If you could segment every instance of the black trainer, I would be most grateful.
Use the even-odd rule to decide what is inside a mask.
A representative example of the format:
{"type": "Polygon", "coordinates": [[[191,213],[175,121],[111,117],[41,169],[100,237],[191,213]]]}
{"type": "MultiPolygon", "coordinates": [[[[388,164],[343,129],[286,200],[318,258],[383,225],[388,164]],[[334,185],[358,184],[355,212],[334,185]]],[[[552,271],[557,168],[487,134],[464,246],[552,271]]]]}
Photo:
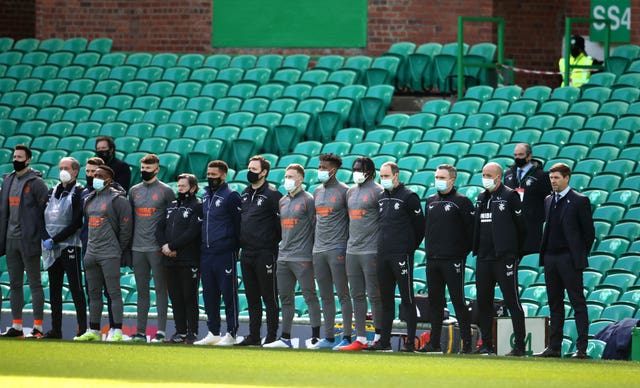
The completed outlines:
{"type": "Polygon", "coordinates": [[[484,346],[482,346],[478,348],[471,354],[480,355],[495,355],[495,354],[492,349],[488,348],[484,346]]]}
{"type": "Polygon", "coordinates": [[[384,345],[379,342],[381,341],[377,341],[375,344],[364,349],[363,350],[375,352],[391,352],[393,351],[390,344],[388,345],[384,345]]]}
{"type": "Polygon", "coordinates": [[[12,327],[5,332],[1,334],[0,333],[0,337],[13,338],[24,338],[24,333],[22,330],[18,330],[12,327]]]}
{"type": "Polygon", "coordinates": [[[193,333],[189,333],[185,336],[184,341],[184,343],[190,345],[192,345],[196,340],[197,342],[197,336],[193,333]]]}
{"type": "Polygon", "coordinates": [[[44,334],[39,330],[35,328],[33,328],[31,332],[23,338],[28,339],[38,339],[42,338],[44,334]]]}
{"type": "Polygon", "coordinates": [[[184,344],[186,339],[186,335],[185,334],[181,334],[175,333],[171,338],[166,341],[167,343],[176,344],[184,344]]]}
{"type": "Polygon", "coordinates": [[[416,349],[416,353],[426,354],[433,353],[438,353],[443,354],[442,350],[439,346],[437,347],[435,346],[430,342],[426,344],[421,348],[417,350],[416,349]]]}
{"type": "Polygon", "coordinates": [[[400,350],[400,352],[414,353],[416,350],[414,346],[412,345],[403,345],[400,350]]]}
{"type": "Polygon", "coordinates": [[[244,337],[244,339],[240,342],[235,344],[234,346],[261,346],[261,342],[259,338],[257,339],[249,335],[249,336],[244,337]]]}
{"type": "Polygon", "coordinates": [[[513,348],[509,353],[505,354],[505,356],[512,357],[522,357],[526,356],[526,352],[524,350],[516,348],[513,348]]]}
{"type": "Polygon", "coordinates": [[[62,339],[62,336],[60,332],[54,330],[50,330],[41,337],[41,339],[62,339]]]}

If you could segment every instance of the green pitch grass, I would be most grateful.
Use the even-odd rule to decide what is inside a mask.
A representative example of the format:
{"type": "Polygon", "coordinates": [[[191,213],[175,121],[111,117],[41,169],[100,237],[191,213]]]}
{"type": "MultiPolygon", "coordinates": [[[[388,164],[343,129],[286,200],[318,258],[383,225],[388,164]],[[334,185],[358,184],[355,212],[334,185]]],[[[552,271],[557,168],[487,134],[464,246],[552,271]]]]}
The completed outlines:
{"type": "Polygon", "coordinates": [[[154,345],[31,341],[5,339],[0,341],[0,381],[3,387],[33,386],[100,386],[165,385],[169,386],[198,385],[233,386],[324,386],[343,387],[347,386],[432,387],[500,386],[505,387],[627,387],[640,386],[640,364],[636,362],[613,362],[590,360],[572,360],[512,359],[503,357],[423,355],[392,353],[352,353],[328,351],[316,352],[305,350],[271,350],[256,348],[223,348],[176,345],[154,345]]]}

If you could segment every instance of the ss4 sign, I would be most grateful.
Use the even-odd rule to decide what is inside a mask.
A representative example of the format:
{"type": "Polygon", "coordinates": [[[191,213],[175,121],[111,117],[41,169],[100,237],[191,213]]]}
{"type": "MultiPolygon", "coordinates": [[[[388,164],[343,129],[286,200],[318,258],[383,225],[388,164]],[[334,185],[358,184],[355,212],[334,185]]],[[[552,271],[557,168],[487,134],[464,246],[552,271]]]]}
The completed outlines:
{"type": "MultiPolygon", "coordinates": [[[[611,27],[610,43],[626,43],[630,42],[631,18],[631,0],[591,0],[591,18],[600,19],[610,19],[611,27]]],[[[604,42],[606,27],[605,23],[594,21],[590,27],[590,41],[604,42]]]]}

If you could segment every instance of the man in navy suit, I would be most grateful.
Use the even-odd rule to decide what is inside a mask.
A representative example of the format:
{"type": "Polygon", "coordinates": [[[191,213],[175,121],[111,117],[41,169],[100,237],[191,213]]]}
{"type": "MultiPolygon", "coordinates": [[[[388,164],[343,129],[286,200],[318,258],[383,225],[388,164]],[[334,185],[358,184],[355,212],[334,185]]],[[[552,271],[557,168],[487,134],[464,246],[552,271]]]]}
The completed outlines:
{"type": "Polygon", "coordinates": [[[588,330],[589,323],[586,303],[583,291],[583,271],[588,265],[588,256],[595,238],[595,233],[589,199],[568,187],[572,171],[565,163],[557,163],[552,166],[549,173],[553,193],[545,198],[545,224],[540,253],[540,265],[544,267],[545,279],[551,316],[550,325],[551,332],[549,346],[542,352],[535,355],[541,357],[560,357],[564,322],[564,291],[567,291],[574,313],[578,336],[576,345],[577,349],[571,358],[587,358],[588,330]]]}

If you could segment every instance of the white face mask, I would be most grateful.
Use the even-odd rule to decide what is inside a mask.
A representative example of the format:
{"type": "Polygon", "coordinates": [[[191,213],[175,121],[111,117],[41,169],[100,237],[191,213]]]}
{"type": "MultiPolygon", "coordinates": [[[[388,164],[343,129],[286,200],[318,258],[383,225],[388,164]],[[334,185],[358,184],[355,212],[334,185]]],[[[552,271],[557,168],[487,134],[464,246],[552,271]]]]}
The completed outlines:
{"type": "Polygon", "coordinates": [[[381,179],[380,182],[383,188],[387,190],[389,190],[393,189],[393,180],[391,179],[381,179]]]}
{"type": "Polygon", "coordinates": [[[488,178],[482,178],[482,183],[484,188],[490,191],[492,191],[496,186],[494,179],[488,178]]]}
{"type": "Polygon", "coordinates": [[[448,187],[447,181],[445,180],[437,180],[436,178],[434,185],[437,191],[442,192],[446,191],[448,187]]]}
{"type": "Polygon", "coordinates": [[[94,178],[93,182],[93,186],[96,191],[101,191],[105,186],[105,181],[102,179],[98,178],[94,178]]]}
{"type": "Polygon", "coordinates": [[[286,191],[290,193],[296,190],[296,184],[295,180],[291,179],[285,179],[284,182],[284,187],[286,191]]]}
{"type": "Polygon", "coordinates": [[[322,183],[327,183],[325,182],[329,181],[330,177],[329,171],[325,170],[319,170],[317,173],[318,180],[322,183]]]}
{"type": "Polygon", "coordinates": [[[60,170],[59,173],[59,178],[62,183],[66,183],[70,181],[71,181],[72,178],[70,173],[68,171],[64,170],[60,170]]]}
{"type": "Polygon", "coordinates": [[[365,182],[366,178],[365,174],[362,172],[356,171],[354,172],[353,173],[353,181],[357,184],[361,184],[365,182]]]}

